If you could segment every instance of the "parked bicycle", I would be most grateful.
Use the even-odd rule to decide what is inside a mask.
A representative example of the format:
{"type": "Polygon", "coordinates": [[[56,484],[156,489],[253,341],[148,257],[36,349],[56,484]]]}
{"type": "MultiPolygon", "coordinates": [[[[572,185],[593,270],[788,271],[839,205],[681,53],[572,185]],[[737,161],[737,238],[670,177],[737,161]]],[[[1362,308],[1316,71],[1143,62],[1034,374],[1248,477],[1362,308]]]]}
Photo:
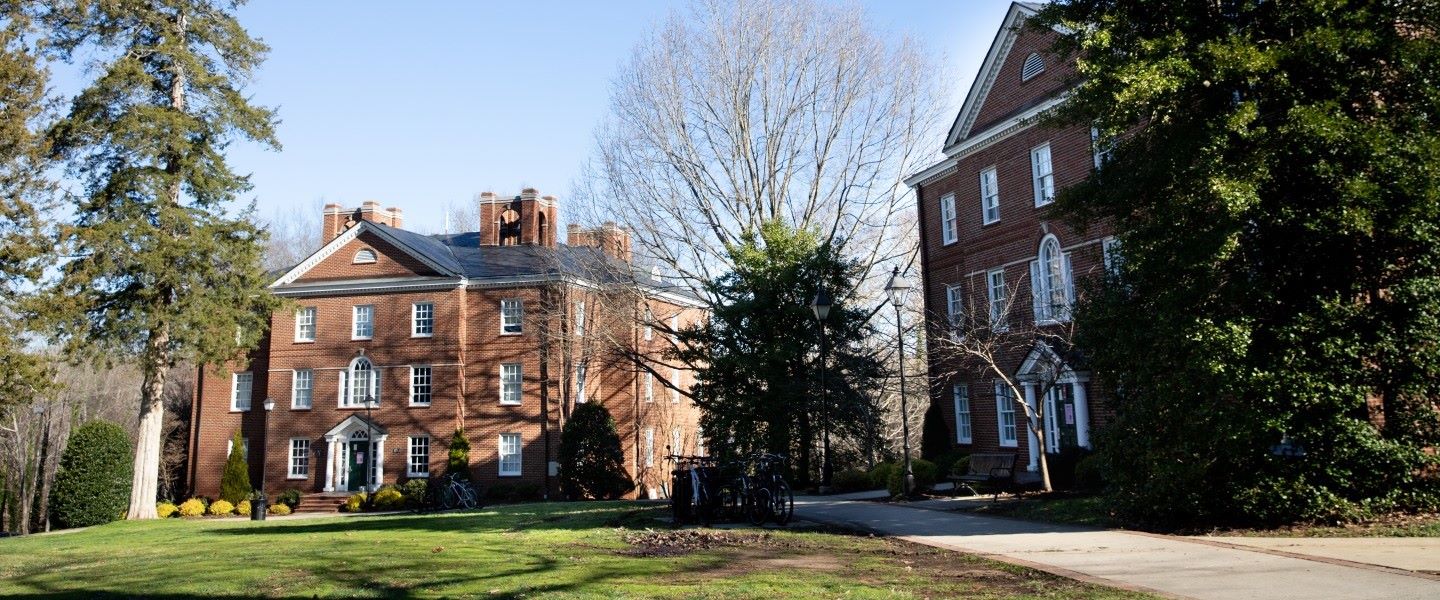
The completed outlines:
{"type": "Polygon", "coordinates": [[[438,477],[432,478],[427,482],[425,498],[411,509],[415,512],[422,513],[437,510],[472,509],[481,507],[480,490],[474,483],[454,473],[438,477]]]}
{"type": "Polygon", "coordinates": [[[675,525],[682,525],[688,522],[697,522],[707,526],[712,524],[723,510],[723,505],[718,464],[713,458],[700,456],[670,455],[666,457],[676,465],[672,472],[671,487],[671,497],[672,517],[675,525]]]}
{"type": "Polygon", "coordinates": [[[759,525],[771,519],[778,525],[785,526],[792,520],[794,512],[794,503],[793,492],[783,476],[787,459],[783,454],[761,453],[752,458],[753,474],[748,479],[747,485],[751,488],[752,504],[749,515],[752,524],[759,525]]]}

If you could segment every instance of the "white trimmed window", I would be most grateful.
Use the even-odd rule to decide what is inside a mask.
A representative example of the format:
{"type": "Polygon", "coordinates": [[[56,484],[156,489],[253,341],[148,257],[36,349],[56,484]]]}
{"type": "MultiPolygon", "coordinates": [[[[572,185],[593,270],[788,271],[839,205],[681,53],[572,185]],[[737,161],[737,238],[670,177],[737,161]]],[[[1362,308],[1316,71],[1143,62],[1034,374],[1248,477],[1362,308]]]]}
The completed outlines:
{"type": "Polygon", "coordinates": [[[994,330],[1001,331],[1008,329],[1006,317],[1008,299],[1004,268],[988,271],[987,277],[990,320],[991,326],[994,330]]]}
{"type": "Polygon", "coordinates": [[[428,477],[430,469],[430,436],[410,436],[408,446],[407,477],[415,478],[428,477]]]}
{"type": "Polygon", "coordinates": [[[499,437],[499,467],[498,474],[502,476],[521,476],[522,468],[520,433],[502,433],[499,437]]]}
{"type": "Polygon", "coordinates": [[[232,378],[232,386],[231,411],[249,411],[251,408],[251,400],[253,385],[253,374],[250,372],[240,372],[234,374],[232,378]]]}
{"type": "Polygon", "coordinates": [[[1036,323],[1051,323],[1068,321],[1070,317],[1070,308],[1074,300],[1070,253],[1062,252],[1058,242],[1054,235],[1048,235],[1042,240],[1036,260],[1030,262],[1032,301],[1036,323]]]}
{"type": "Polygon", "coordinates": [[[1046,143],[1031,150],[1031,159],[1035,206],[1039,207],[1047,205],[1054,201],[1055,194],[1054,179],[1051,161],[1051,152],[1050,145],[1046,143]]]}
{"type": "Polygon", "coordinates": [[[1119,239],[1114,237],[1105,237],[1102,242],[1103,263],[1106,271],[1113,275],[1118,274],[1123,259],[1121,253],[1121,248],[1119,239]]]}
{"type": "Polygon", "coordinates": [[[501,365],[500,403],[507,405],[519,405],[522,401],[521,390],[522,378],[521,363],[506,363],[501,365]]]}
{"type": "Polygon", "coordinates": [[[363,248],[356,253],[353,260],[353,264],[362,264],[375,263],[377,260],[377,256],[374,250],[367,248],[363,248]]]}
{"type": "Polygon", "coordinates": [[[317,307],[303,307],[297,310],[295,317],[295,331],[294,342],[311,342],[315,341],[316,333],[316,321],[317,307]]]}
{"type": "Polygon", "coordinates": [[[352,339],[371,339],[373,335],[373,323],[374,309],[373,305],[357,305],[353,307],[352,320],[352,339]]]}
{"type": "Polygon", "coordinates": [[[423,366],[410,366],[410,406],[430,406],[432,395],[432,370],[429,365],[423,366]]]}
{"type": "Polygon", "coordinates": [[[644,398],[645,402],[650,403],[654,401],[654,374],[648,371],[646,373],[645,381],[644,398]]]}
{"type": "Polygon", "coordinates": [[[956,442],[960,444],[973,444],[973,436],[968,388],[968,384],[953,384],[952,389],[953,404],[956,428],[956,442]]]}
{"type": "Polygon", "coordinates": [[[587,364],[578,361],[575,365],[575,403],[587,403],[586,393],[587,381],[587,364]]]}
{"type": "Polygon", "coordinates": [[[380,397],[380,374],[374,367],[370,360],[364,357],[357,357],[351,364],[348,369],[339,373],[339,406],[343,408],[350,407],[363,407],[369,397],[378,404],[380,397]]]}
{"type": "MultiPolygon", "coordinates": [[[[242,457],[248,462],[248,438],[242,438],[241,441],[242,446],[241,451],[242,457]]],[[[226,452],[225,454],[227,458],[233,451],[233,437],[227,440],[226,452]]]]}
{"type": "Polygon", "coordinates": [[[501,335],[516,335],[522,333],[523,321],[523,305],[521,299],[506,299],[501,301],[501,335]]]}
{"type": "Polygon", "coordinates": [[[585,321],[586,317],[585,310],[585,304],[583,301],[575,302],[574,317],[574,335],[578,338],[583,338],[585,331],[585,321]]]}
{"type": "Polygon", "coordinates": [[[1000,220],[997,171],[995,167],[990,167],[980,172],[979,177],[983,224],[991,224],[1000,220]]]}
{"type": "Polygon", "coordinates": [[[705,440],[703,428],[697,426],[696,433],[696,455],[701,456],[705,456],[705,440]]]}
{"type": "Polygon", "coordinates": [[[655,431],[654,427],[650,427],[645,430],[645,467],[654,467],[655,451],[655,431]]]}
{"type": "Polygon", "coordinates": [[[963,300],[962,289],[959,284],[948,284],[946,287],[946,300],[947,316],[952,329],[957,328],[962,324],[963,312],[963,300]]]}
{"type": "Polygon", "coordinates": [[[672,429],[672,443],[670,449],[670,454],[682,455],[684,454],[684,450],[682,438],[682,431],[678,428],[672,429]]]}
{"type": "Polygon", "coordinates": [[[669,322],[671,332],[669,338],[672,345],[678,346],[678,333],[680,329],[679,315],[672,315],[669,322]]]}
{"type": "Polygon", "coordinates": [[[644,314],[644,320],[643,339],[650,342],[653,338],[653,324],[655,317],[653,311],[647,307],[644,314]]]}
{"type": "Polygon", "coordinates": [[[996,380],[995,385],[995,394],[998,426],[999,432],[999,445],[1003,447],[1014,447],[1018,446],[1017,427],[1017,419],[1014,400],[1010,388],[1002,381],[996,380]]]}
{"type": "Polygon", "coordinates": [[[1096,170],[1102,169],[1105,163],[1109,161],[1114,143],[1109,140],[1102,140],[1100,132],[1098,128],[1092,126],[1090,130],[1094,166],[1096,170]]]}
{"type": "Polygon", "coordinates": [[[953,193],[943,195],[940,199],[940,214],[942,229],[942,242],[946,245],[956,242],[958,240],[957,225],[957,216],[955,204],[955,195],[953,193]]]}
{"type": "Polygon", "coordinates": [[[313,391],[313,369],[297,369],[292,372],[292,409],[299,410],[312,409],[313,391]]]}
{"type": "Polygon", "coordinates": [[[434,304],[431,302],[421,302],[412,304],[412,337],[432,337],[434,329],[434,304]]]}
{"type": "Polygon", "coordinates": [[[291,438],[290,442],[288,463],[289,467],[287,479],[304,479],[308,477],[309,455],[310,440],[302,438],[291,438]]]}
{"type": "Polygon", "coordinates": [[[680,400],[680,393],[679,388],[681,384],[681,376],[678,368],[672,367],[670,381],[672,386],[670,390],[670,398],[672,403],[678,403],[680,400]]]}

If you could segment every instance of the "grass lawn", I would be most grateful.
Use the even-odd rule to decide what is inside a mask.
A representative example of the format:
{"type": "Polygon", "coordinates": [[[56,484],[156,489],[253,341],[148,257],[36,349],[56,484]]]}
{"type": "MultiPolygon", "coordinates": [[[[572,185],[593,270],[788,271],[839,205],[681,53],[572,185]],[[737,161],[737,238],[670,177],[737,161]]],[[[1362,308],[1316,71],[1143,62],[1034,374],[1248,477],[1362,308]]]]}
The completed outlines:
{"type": "Polygon", "coordinates": [[[514,505],[468,513],[277,520],[259,523],[236,519],[121,522],[72,533],[0,539],[0,596],[159,597],[313,597],[317,596],[518,598],[661,597],[708,598],[801,597],[1146,598],[1143,594],[1113,590],[971,556],[883,538],[820,531],[670,530],[659,520],[664,508],[623,502],[514,505]]]}

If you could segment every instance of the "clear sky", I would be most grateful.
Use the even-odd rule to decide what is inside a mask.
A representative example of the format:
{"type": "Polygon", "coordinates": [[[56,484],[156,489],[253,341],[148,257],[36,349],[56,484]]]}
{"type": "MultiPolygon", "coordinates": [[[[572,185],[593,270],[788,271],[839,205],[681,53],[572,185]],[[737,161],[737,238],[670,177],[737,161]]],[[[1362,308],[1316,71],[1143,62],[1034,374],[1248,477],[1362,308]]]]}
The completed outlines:
{"type": "MultiPolygon", "coordinates": [[[[351,206],[370,198],[405,210],[408,230],[440,231],[446,203],[463,203],[482,190],[512,195],[527,185],[561,198],[561,206],[592,147],[592,131],[608,111],[609,82],[640,38],[673,10],[685,10],[686,1],[632,0],[567,2],[341,2],[254,0],[239,12],[242,24],[272,47],[267,61],[247,90],[258,104],[279,108],[281,152],[236,143],[229,154],[236,170],[252,173],[255,198],[263,217],[295,207],[317,208],[321,199],[351,206]]],[[[952,119],[1010,2],[996,0],[868,0],[860,3],[880,31],[914,36],[944,61],[948,95],[937,99],[952,119]]]]}

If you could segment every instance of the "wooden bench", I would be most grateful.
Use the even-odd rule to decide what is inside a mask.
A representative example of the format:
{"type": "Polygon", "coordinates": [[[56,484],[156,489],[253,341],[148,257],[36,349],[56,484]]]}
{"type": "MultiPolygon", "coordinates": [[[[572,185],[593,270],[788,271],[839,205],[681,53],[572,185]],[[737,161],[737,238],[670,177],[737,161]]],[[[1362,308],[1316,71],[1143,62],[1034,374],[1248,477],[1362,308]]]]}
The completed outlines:
{"type": "Polygon", "coordinates": [[[970,455],[967,467],[963,472],[957,469],[952,470],[947,479],[953,482],[952,497],[962,487],[969,489],[972,495],[978,495],[972,484],[982,484],[994,486],[996,501],[1000,491],[1014,487],[1015,464],[1018,455],[1012,453],[978,453],[970,455]]]}

